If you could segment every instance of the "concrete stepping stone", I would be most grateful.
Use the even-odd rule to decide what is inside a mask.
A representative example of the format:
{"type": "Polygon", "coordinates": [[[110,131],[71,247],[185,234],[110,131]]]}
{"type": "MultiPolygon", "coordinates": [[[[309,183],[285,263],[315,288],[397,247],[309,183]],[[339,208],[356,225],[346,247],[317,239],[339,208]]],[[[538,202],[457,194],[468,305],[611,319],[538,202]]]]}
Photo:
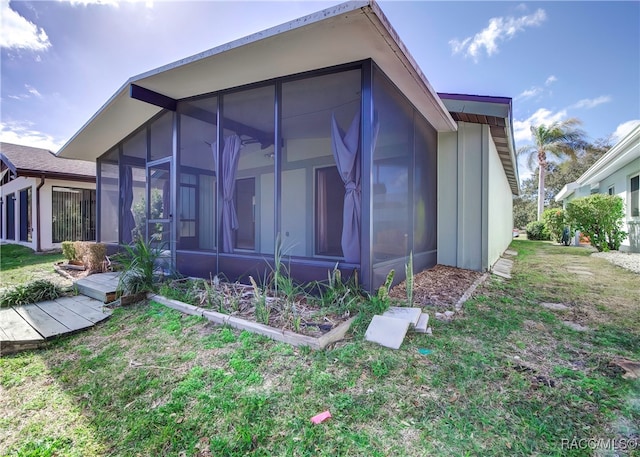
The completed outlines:
{"type": "Polygon", "coordinates": [[[492,269],[493,274],[506,279],[511,279],[511,271],[513,267],[513,261],[505,258],[500,258],[494,265],[492,269]]]}
{"type": "Polygon", "coordinates": [[[544,308],[556,311],[566,311],[570,309],[570,307],[566,305],[559,303],[548,303],[544,302],[546,303],[540,303],[540,306],[544,307],[544,308]]]}
{"type": "Polygon", "coordinates": [[[405,337],[410,325],[410,321],[392,317],[375,315],[372,320],[365,334],[365,340],[373,342],[392,349],[399,349],[405,337]]]}
{"type": "Polygon", "coordinates": [[[518,254],[518,252],[513,250],[509,250],[509,249],[504,252],[504,255],[513,256],[517,256],[518,254]]]}
{"type": "Polygon", "coordinates": [[[562,321],[564,325],[578,332],[585,332],[591,329],[588,328],[590,327],[583,326],[575,322],[569,321],[562,321]]]}
{"type": "Polygon", "coordinates": [[[408,321],[411,325],[416,326],[421,316],[422,312],[422,308],[402,307],[394,307],[392,306],[386,311],[381,315],[387,317],[395,318],[408,321]]]}
{"type": "Polygon", "coordinates": [[[429,315],[426,313],[421,313],[420,317],[415,327],[414,331],[417,333],[427,333],[429,319],[429,315]]]}

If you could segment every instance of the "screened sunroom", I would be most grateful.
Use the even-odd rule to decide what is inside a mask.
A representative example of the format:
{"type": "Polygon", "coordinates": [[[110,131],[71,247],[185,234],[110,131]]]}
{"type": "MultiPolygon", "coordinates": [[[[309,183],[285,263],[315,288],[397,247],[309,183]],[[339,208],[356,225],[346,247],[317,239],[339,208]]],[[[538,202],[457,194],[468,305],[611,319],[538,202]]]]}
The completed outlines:
{"type": "MultiPolygon", "coordinates": [[[[437,132],[371,59],[360,62],[294,75],[178,100],[151,119],[98,158],[99,241],[114,244],[130,243],[138,237],[157,243],[170,254],[176,269],[182,274],[203,277],[220,274],[232,280],[265,275],[278,245],[293,277],[302,282],[323,279],[337,265],[347,277],[357,272],[364,287],[373,289],[382,283],[391,267],[401,274],[411,251],[417,270],[436,264],[436,182],[437,132]]],[[[148,91],[132,92],[142,102],[157,103],[148,91]]]]}

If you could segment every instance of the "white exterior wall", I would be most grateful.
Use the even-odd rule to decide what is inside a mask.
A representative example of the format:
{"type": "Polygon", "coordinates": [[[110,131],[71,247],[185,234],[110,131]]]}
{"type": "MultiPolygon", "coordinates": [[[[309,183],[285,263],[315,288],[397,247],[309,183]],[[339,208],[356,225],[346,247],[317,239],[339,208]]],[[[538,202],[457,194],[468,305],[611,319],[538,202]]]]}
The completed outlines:
{"type": "Polygon", "coordinates": [[[457,266],[457,237],[458,231],[457,208],[458,203],[457,188],[457,176],[458,172],[457,159],[457,132],[438,133],[437,160],[437,259],[438,264],[453,266],[457,266]]]}
{"type": "Polygon", "coordinates": [[[512,240],[513,203],[512,192],[494,143],[491,138],[489,141],[488,162],[489,162],[488,171],[488,264],[493,265],[508,247],[512,240]]]}
{"type": "Polygon", "coordinates": [[[44,185],[40,190],[41,205],[40,209],[42,237],[41,240],[41,249],[44,250],[56,249],[61,247],[61,243],[52,243],[52,187],[62,187],[80,189],[95,189],[95,183],[90,183],[82,182],[47,179],[44,185]]]}
{"type": "MultiPolygon", "coordinates": [[[[438,263],[472,270],[483,271],[491,266],[488,259],[488,198],[489,190],[487,183],[489,164],[488,158],[490,138],[489,128],[484,125],[459,122],[458,131],[453,133],[439,133],[438,138],[438,263]]],[[[511,220],[506,227],[511,230],[511,220]]]]}
{"type": "Polygon", "coordinates": [[[2,200],[2,240],[5,240],[7,235],[5,227],[7,220],[6,215],[7,195],[14,193],[15,199],[14,216],[15,228],[14,226],[15,239],[7,241],[13,244],[19,244],[30,248],[36,250],[37,245],[36,202],[36,196],[37,178],[32,178],[19,177],[0,187],[0,193],[2,200]],[[31,187],[32,197],[32,213],[31,217],[32,225],[32,241],[28,242],[20,241],[20,202],[19,193],[23,190],[31,187]]]}
{"type": "Polygon", "coordinates": [[[623,251],[640,252],[640,217],[632,217],[629,205],[630,193],[630,178],[640,174],[640,158],[638,158],[618,170],[614,173],[601,180],[599,183],[598,192],[604,194],[608,194],[610,186],[614,186],[614,195],[618,196],[624,201],[625,209],[625,218],[622,229],[630,235],[621,243],[620,250],[623,251]]]}
{"type": "MultiPolygon", "coordinates": [[[[3,228],[6,223],[6,196],[12,193],[16,196],[15,206],[15,240],[7,240],[8,242],[23,245],[37,251],[38,227],[37,221],[38,216],[37,211],[37,188],[40,183],[40,178],[31,178],[19,177],[0,187],[0,195],[3,202],[2,209],[3,213],[2,216],[1,239],[6,240],[6,230],[3,228]],[[20,207],[19,192],[31,186],[32,198],[32,242],[27,242],[19,241],[20,211],[20,207]]],[[[50,179],[45,179],[44,185],[40,189],[40,212],[41,250],[49,250],[61,247],[61,243],[52,243],[52,187],[62,187],[84,189],[95,189],[95,183],[91,183],[50,179]]]]}

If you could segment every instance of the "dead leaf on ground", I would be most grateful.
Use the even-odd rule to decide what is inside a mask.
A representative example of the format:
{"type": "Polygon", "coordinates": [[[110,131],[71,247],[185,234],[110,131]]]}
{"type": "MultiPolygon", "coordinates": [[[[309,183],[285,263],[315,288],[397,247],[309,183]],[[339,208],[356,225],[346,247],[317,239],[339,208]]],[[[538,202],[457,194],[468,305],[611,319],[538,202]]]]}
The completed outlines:
{"type": "Polygon", "coordinates": [[[611,364],[619,367],[623,369],[626,373],[622,377],[625,379],[640,379],[640,363],[630,360],[622,358],[616,358],[611,361],[611,364]]]}

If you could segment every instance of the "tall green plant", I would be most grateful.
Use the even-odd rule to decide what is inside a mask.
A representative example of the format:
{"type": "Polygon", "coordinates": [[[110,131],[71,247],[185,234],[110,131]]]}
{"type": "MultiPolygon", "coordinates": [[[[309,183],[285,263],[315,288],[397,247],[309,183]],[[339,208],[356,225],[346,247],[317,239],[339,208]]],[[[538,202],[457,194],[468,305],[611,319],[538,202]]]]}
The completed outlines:
{"type": "Polygon", "coordinates": [[[163,256],[163,250],[161,246],[156,246],[154,241],[146,242],[138,237],[132,245],[121,245],[122,250],[113,258],[124,267],[119,279],[118,291],[126,295],[133,295],[154,290],[154,272],[157,266],[161,263],[163,256]]]}
{"type": "Polygon", "coordinates": [[[529,168],[533,170],[533,165],[536,161],[539,170],[538,197],[538,220],[541,220],[545,199],[545,177],[549,167],[548,154],[560,158],[566,157],[575,158],[577,151],[585,147],[586,143],[584,139],[585,133],[577,127],[582,123],[578,119],[572,118],[559,122],[555,122],[548,126],[544,125],[532,126],[530,128],[533,144],[528,145],[518,149],[517,154],[526,156],[529,168]]]}
{"type": "Polygon", "coordinates": [[[565,212],[561,209],[553,208],[549,208],[544,211],[542,217],[546,230],[550,235],[552,240],[559,243],[561,241],[564,228],[568,226],[568,223],[565,212]]]}
{"type": "Polygon", "coordinates": [[[623,200],[617,196],[598,194],[594,194],[589,196],[576,199],[567,203],[567,213],[569,221],[573,227],[589,238],[591,245],[600,251],[618,250],[627,233],[622,230],[623,220],[625,216],[623,200]]]}
{"type": "Polygon", "coordinates": [[[405,280],[407,299],[409,306],[413,306],[413,296],[414,282],[413,261],[412,252],[411,250],[407,264],[405,266],[405,274],[406,278],[405,280]]]}

